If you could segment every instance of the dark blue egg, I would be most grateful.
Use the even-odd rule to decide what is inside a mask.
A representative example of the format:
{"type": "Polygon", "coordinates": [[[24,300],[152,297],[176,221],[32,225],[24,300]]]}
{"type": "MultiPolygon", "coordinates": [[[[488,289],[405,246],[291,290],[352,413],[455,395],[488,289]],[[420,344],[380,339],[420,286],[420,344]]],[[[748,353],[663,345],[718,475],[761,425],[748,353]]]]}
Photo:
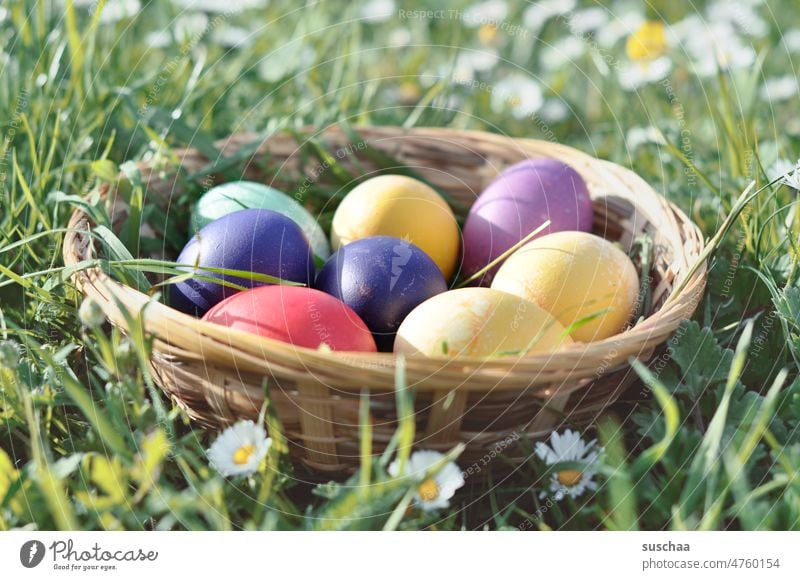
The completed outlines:
{"type": "Polygon", "coordinates": [[[338,250],[325,264],[316,279],[316,287],[338,298],[353,309],[364,321],[373,334],[380,351],[391,351],[397,329],[406,316],[418,305],[433,296],[446,291],[448,286],[442,272],[429,256],[415,245],[397,238],[385,236],[364,238],[350,243],[338,250]]]}
{"type": "MultiPolygon", "coordinates": [[[[283,280],[309,284],[313,281],[314,273],[313,253],[308,240],[299,226],[289,218],[274,211],[259,209],[249,209],[232,213],[217,219],[201,229],[183,249],[177,260],[180,264],[239,270],[275,276],[283,280]]],[[[237,292],[237,289],[210,281],[194,278],[172,285],[170,293],[170,306],[185,312],[201,316],[219,302],[237,292]]],[[[200,269],[198,273],[222,279],[249,288],[261,286],[265,283],[234,276],[211,273],[200,269]]]]}

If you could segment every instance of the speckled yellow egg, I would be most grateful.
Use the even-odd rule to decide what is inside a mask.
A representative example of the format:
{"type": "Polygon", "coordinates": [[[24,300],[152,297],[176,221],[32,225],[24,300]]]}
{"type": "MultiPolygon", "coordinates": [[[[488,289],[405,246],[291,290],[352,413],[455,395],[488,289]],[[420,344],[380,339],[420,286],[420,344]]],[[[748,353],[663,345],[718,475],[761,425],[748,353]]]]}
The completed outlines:
{"type": "Polygon", "coordinates": [[[451,279],[457,267],[460,244],[460,233],[454,214],[446,202],[435,190],[418,180],[403,175],[382,175],[366,180],[348,193],[335,212],[331,230],[332,243],[334,251],[353,241],[372,236],[389,236],[407,240],[421,249],[432,258],[447,279],[451,279]]]}
{"type": "Polygon", "coordinates": [[[394,352],[409,356],[484,357],[521,355],[529,353],[551,352],[563,345],[572,342],[561,323],[534,303],[504,292],[487,288],[470,287],[450,291],[434,296],[418,306],[410,313],[399,327],[394,346],[394,352]]]}
{"type": "Polygon", "coordinates": [[[583,232],[565,231],[547,235],[528,243],[510,256],[497,273],[491,287],[533,301],[556,317],[571,333],[573,340],[587,342],[606,338],[623,330],[634,312],[639,291],[639,282],[636,270],[628,256],[612,243],[598,236],[583,232]]]}

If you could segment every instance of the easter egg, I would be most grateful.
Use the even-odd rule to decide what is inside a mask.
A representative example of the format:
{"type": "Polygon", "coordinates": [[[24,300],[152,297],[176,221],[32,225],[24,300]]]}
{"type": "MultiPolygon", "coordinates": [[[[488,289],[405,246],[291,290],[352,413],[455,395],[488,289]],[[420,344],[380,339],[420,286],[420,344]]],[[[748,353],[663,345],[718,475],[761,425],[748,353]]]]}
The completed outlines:
{"type": "Polygon", "coordinates": [[[315,254],[323,259],[327,259],[330,254],[330,248],[325,234],[315,218],[297,201],[277,189],[259,183],[247,181],[239,181],[222,184],[212,188],[202,195],[193,208],[192,224],[195,231],[201,229],[213,221],[228,214],[245,209],[268,209],[287,216],[298,224],[310,241],[315,254]]]}
{"type": "Polygon", "coordinates": [[[406,318],[398,330],[393,351],[409,356],[484,357],[550,352],[572,341],[561,324],[547,312],[534,303],[491,288],[468,287],[442,293],[417,306],[406,318]]]}
{"type": "Polygon", "coordinates": [[[316,349],[324,345],[335,351],[353,351],[376,352],[376,345],[368,328],[355,312],[346,305],[332,296],[312,288],[280,285],[270,285],[235,294],[216,305],[204,315],[203,320],[303,347],[316,349]]]}
{"type": "Polygon", "coordinates": [[[639,291],[639,281],[635,267],[627,255],[612,243],[598,236],[582,232],[559,232],[542,237],[525,245],[509,257],[497,273],[491,287],[531,300],[552,314],[568,329],[579,320],[583,323],[570,331],[573,339],[586,342],[609,337],[623,330],[635,309],[639,291]]]}
{"type": "MultiPolygon", "coordinates": [[[[197,273],[223,280],[249,288],[260,286],[263,282],[236,276],[206,271],[203,267],[238,270],[270,275],[286,281],[308,284],[313,280],[314,270],[313,255],[308,240],[298,225],[286,216],[270,210],[250,209],[232,213],[212,222],[200,230],[184,248],[177,259],[177,263],[198,267],[197,273]]],[[[202,315],[219,302],[239,290],[206,279],[192,278],[172,285],[170,289],[170,305],[179,310],[196,315],[202,315]]]]}
{"type": "MultiPolygon", "coordinates": [[[[516,164],[503,171],[484,191],[473,205],[465,223],[463,236],[464,252],[462,274],[466,278],[476,274],[548,220],[552,223],[536,237],[552,232],[568,230],[591,231],[593,219],[592,203],[584,179],[572,167],[553,159],[532,159],[516,164]]],[[[499,263],[481,277],[477,284],[488,286],[498,269],[499,263]]]]}
{"type": "Polygon", "coordinates": [[[320,271],[315,286],[319,289],[338,298],[353,309],[364,321],[373,333],[380,350],[391,351],[395,333],[400,324],[409,312],[419,304],[435,295],[446,291],[448,286],[440,270],[430,257],[414,245],[400,239],[386,236],[377,236],[354,241],[335,252],[320,271]]]}
{"type": "Polygon", "coordinates": [[[448,280],[453,276],[458,262],[460,242],[460,233],[454,214],[446,202],[435,190],[418,180],[403,175],[382,175],[364,181],[347,194],[333,216],[331,237],[334,251],[359,239],[374,236],[388,236],[406,239],[430,256],[448,280]]]}

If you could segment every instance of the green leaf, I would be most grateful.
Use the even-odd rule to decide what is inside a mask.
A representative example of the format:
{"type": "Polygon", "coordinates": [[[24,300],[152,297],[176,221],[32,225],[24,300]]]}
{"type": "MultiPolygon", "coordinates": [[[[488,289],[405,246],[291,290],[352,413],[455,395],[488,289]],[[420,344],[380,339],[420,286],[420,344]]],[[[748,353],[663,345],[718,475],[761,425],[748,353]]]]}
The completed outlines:
{"type": "Polygon", "coordinates": [[[98,494],[93,491],[87,492],[80,492],[76,494],[86,505],[92,508],[102,510],[125,504],[126,500],[127,479],[122,464],[117,457],[110,458],[99,454],[87,454],[82,463],[82,467],[88,478],[102,493],[98,494]]]}
{"type": "Polygon", "coordinates": [[[119,176],[119,168],[113,161],[106,159],[101,159],[91,163],[91,168],[92,172],[100,181],[111,184],[116,183],[119,176]]]}
{"type": "MultiPolygon", "coordinates": [[[[121,241],[108,227],[102,225],[96,227],[93,231],[101,240],[104,244],[112,260],[124,261],[128,260],[133,261],[134,257],[121,241]]],[[[142,272],[134,270],[125,270],[123,274],[123,281],[127,284],[143,292],[150,291],[151,285],[142,272]]]]}
{"type": "Polygon", "coordinates": [[[691,394],[698,397],[708,388],[724,380],[727,376],[733,357],[733,352],[728,349],[721,348],[717,342],[711,329],[702,327],[695,321],[687,321],[682,323],[668,344],[668,352],[671,356],[672,360],[680,366],[682,373],[681,378],[688,387],[691,394]]]}
{"type": "Polygon", "coordinates": [[[131,476],[139,485],[134,501],[136,503],[144,497],[158,479],[164,460],[168,457],[171,447],[167,435],[163,429],[158,428],[143,439],[135,462],[130,471],[131,476]]]}
{"type": "Polygon", "coordinates": [[[744,367],[752,335],[753,325],[752,320],[747,323],[738,343],[728,374],[722,397],[691,464],[687,483],[681,498],[679,509],[684,520],[698,507],[700,496],[705,491],[706,504],[709,508],[717,499],[720,492],[718,488],[718,474],[721,463],[720,449],[727,422],[731,399],[744,367]]]}

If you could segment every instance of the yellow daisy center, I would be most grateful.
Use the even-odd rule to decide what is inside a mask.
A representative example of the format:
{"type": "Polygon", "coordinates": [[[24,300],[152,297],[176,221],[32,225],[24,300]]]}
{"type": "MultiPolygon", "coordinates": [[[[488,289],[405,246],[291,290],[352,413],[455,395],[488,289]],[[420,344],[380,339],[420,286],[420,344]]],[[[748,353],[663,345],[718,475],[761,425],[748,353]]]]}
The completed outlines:
{"type": "Polygon", "coordinates": [[[642,24],[638,30],[628,37],[626,44],[626,51],[629,58],[634,61],[649,60],[655,59],[663,55],[667,51],[668,45],[666,30],[664,24],[658,21],[647,21],[642,24]]]}
{"type": "Polygon", "coordinates": [[[420,497],[423,501],[434,501],[439,495],[439,488],[437,483],[432,479],[425,479],[420,485],[418,490],[420,497]]]}
{"type": "Polygon", "coordinates": [[[480,41],[485,45],[488,45],[493,43],[497,37],[499,32],[499,29],[497,25],[493,23],[488,23],[481,26],[478,33],[480,41]]]}
{"type": "Polygon", "coordinates": [[[242,465],[248,463],[251,457],[255,451],[255,445],[251,444],[244,444],[237,449],[234,453],[233,458],[233,462],[237,465],[242,465]]]}
{"type": "Polygon", "coordinates": [[[400,96],[403,101],[406,102],[416,101],[420,96],[420,90],[418,86],[414,82],[410,81],[405,81],[399,86],[400,92],[400,96]]]}
{"type": "Polygon", "coordinates": [[[583,472],[576,470],[562,470],[557,473],[557,479],[559,483],[567,487],[573,487],[577,485],[581,480],[583,476],[583,472]]]}

